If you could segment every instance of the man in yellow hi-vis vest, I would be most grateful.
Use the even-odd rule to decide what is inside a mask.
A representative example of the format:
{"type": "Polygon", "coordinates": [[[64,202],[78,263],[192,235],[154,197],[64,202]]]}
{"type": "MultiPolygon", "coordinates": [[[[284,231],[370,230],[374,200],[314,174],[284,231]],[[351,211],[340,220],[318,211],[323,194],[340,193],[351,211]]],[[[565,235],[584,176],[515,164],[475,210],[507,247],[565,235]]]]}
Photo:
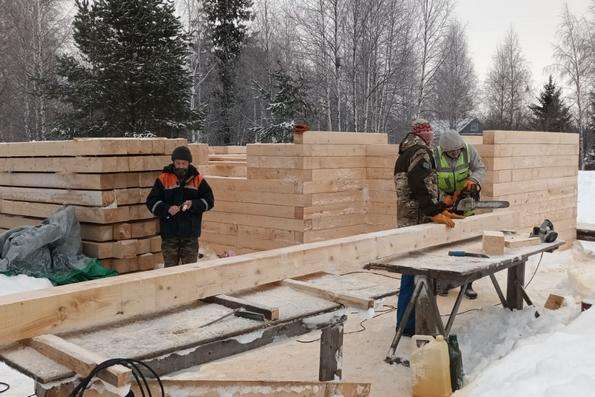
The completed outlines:
{"type": "MultiPolygon", "coordinates": [[[[438,187],[441,200],[448,206],[453,206],[456,197],[461,191],[473,189],[475,185],[480,185],[486,174],[485,166],[475,148],[471,145],[466,144],[462,137],[454,130],[447,130],[440,135],[439,140],[439,145],[434,150],[434,157],[436,165],[438,187]]],[[[464,294],[470,299],[477,299],[477,293],[473,290],[471,282],[464,294]]],[[[442,295],[447,293],[447,289],[442,289],[442,295]]]]}

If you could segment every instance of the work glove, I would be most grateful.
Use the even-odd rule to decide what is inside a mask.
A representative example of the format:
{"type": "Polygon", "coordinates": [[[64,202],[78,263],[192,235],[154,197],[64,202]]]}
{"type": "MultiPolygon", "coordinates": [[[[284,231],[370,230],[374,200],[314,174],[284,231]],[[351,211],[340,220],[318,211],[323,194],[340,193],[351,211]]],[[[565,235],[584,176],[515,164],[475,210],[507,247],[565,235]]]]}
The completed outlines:
{"type": "Polygon", "coordinates": [[[431,217],[432,222],[445,225],[449,228],[453,228],[455,227],[455,223],[451,218],[443,213],[448,211],[442,211],[444,212],[438,214],[431,217]]]}
{"type": "Polygon", "coordinates": [[[451,207],[456,203],[461,192],[459,191],[454,191],[456,192],[452,195],[448,195],[444,197],[443,201],[446,207],[450,208],[451,207]]]}
{"type": "Polygon", "coordinates": [[[465,181],[465,185],[464,190],[466,190],[470,191],[474,189],[477,185],[477,184],[474,180],[470,179],[468,179],[465,181]]]}
{"type": "Polygon", "coordinates": [[[297,134],[302,134],[307,131],[309,130],[309,128],[308,124],[304,123],[299,123],[294,125],[294,133],[297,134]]]}
{"type": "Polygon", "coordinates": [[[442,213],[442,214],[451,219],[463,219],[466,218],[462,215],[457,214],[449,211],[448,210],[444,210],[442,213]]]}

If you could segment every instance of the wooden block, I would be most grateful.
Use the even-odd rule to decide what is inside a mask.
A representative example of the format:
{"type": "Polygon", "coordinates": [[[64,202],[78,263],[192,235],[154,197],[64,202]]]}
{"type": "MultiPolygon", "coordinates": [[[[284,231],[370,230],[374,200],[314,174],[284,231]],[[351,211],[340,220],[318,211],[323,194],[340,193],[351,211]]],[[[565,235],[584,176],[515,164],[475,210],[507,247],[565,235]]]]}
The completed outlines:
{"type": "Polygon", "coordinates": [[[505,237],[503,232],[497,231],[484,231],[482,239],[483,250],[486,254],[491,255],[503,255],[505,246],[505,237]]]}
{"type": "Polygon", "coordinates": [[[156,253],[161,252],[161,246],[162,240],[160,236],[154,236],[150,238],[149,237],[150,245],[150,252],[152,253],[156,253]]]}
{"type": "Polygon", "coordinates": [[[152,219],[148,220],[135,222],[132,222],[128,224],[130,228],[130,238],[140,238],[144,237],[153,236],[157,234],[159,230],[159,221],[156,219],[152,219]]]}
{"type": "Polygon", "coordinates": [[[138,270],[146,271],[147,270],[152,270],[156,268],[158,257],[157,255],[151,253],[147,253],[138,256],[138,270]]]}
{"type": "MultiPolygon", "coordinates": [[[[47,357],[85,377],[99,364],[107,360],[107,357],[102,357],[94,352],[85,349],[54,335],[43,335],[32,338],[27,344],[47,357]]],[[[97,376],[108,383],[116,387],[122,387],[130,383],[132,373],[131,369],[121,365],[116,365],[99,372],[97,376]]]]}
{"type": "Polygon", "coordinates": [[[558,310],[563,305],[565,300],[564,297],[558,295],[552,294],[550,294],[547,300],[544,305],[544,307],[550,310],[558,310]]]}
{"type": "Polygon", "coordinates": [[[374,308],[374,299],[363,297],[332,291],[306,282],[290,279],[286,279],[281,282],[282,285],[291,287],[291,288],[317,296],[350,306],[353,306],[365,309],[374,308]]]}
{"type": "Polygon", "coordinates": [[[342,132],[326,132],[308,131],[302,134],[294,134],[294,144],[333,144],[337,145],[348,144],[388,144],[388,135],[383,133],[364,133],[342,132]]]}
{"type": "Polygon", "coordinates": [[[517,248],[532,245],[536,245],[540,243],[540,238],[538,237],[523,238],[517,237],[510,237],[506,236],[505,242],[505,246],[509,248],[517,248]]]}

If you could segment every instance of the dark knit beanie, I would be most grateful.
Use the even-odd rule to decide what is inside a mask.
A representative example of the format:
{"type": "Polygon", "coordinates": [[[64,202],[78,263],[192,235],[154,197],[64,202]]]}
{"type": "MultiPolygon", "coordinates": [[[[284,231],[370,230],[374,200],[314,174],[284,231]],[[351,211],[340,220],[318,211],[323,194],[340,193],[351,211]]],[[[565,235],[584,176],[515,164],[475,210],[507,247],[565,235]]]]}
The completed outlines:
{"type": "Polygon", "coordinates": [[[176,148],[175,148],[173,152],[171,157],[174,162],[176,159],[181,160],[185,160],[189,162],[192,162],[192,156],[191,152],[188,147],[184,146],[180,146],[176,148]]]}

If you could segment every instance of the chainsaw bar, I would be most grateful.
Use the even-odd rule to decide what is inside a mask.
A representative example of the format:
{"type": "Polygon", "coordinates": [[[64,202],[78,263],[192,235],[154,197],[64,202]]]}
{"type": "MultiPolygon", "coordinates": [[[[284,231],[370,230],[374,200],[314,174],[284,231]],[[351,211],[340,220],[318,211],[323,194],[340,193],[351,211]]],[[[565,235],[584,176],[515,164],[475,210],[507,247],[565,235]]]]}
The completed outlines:
{"type": "Polygon", "coordinates": [[[506,208],[510,206],[510,203],[507,201],[499,201],[495,200],[487,201],[475,201],[473,198],[469,197],[461,200],[457,205],[456,210],[464,212],[469,211],[476,209],[489,209],[506,208]]]}

